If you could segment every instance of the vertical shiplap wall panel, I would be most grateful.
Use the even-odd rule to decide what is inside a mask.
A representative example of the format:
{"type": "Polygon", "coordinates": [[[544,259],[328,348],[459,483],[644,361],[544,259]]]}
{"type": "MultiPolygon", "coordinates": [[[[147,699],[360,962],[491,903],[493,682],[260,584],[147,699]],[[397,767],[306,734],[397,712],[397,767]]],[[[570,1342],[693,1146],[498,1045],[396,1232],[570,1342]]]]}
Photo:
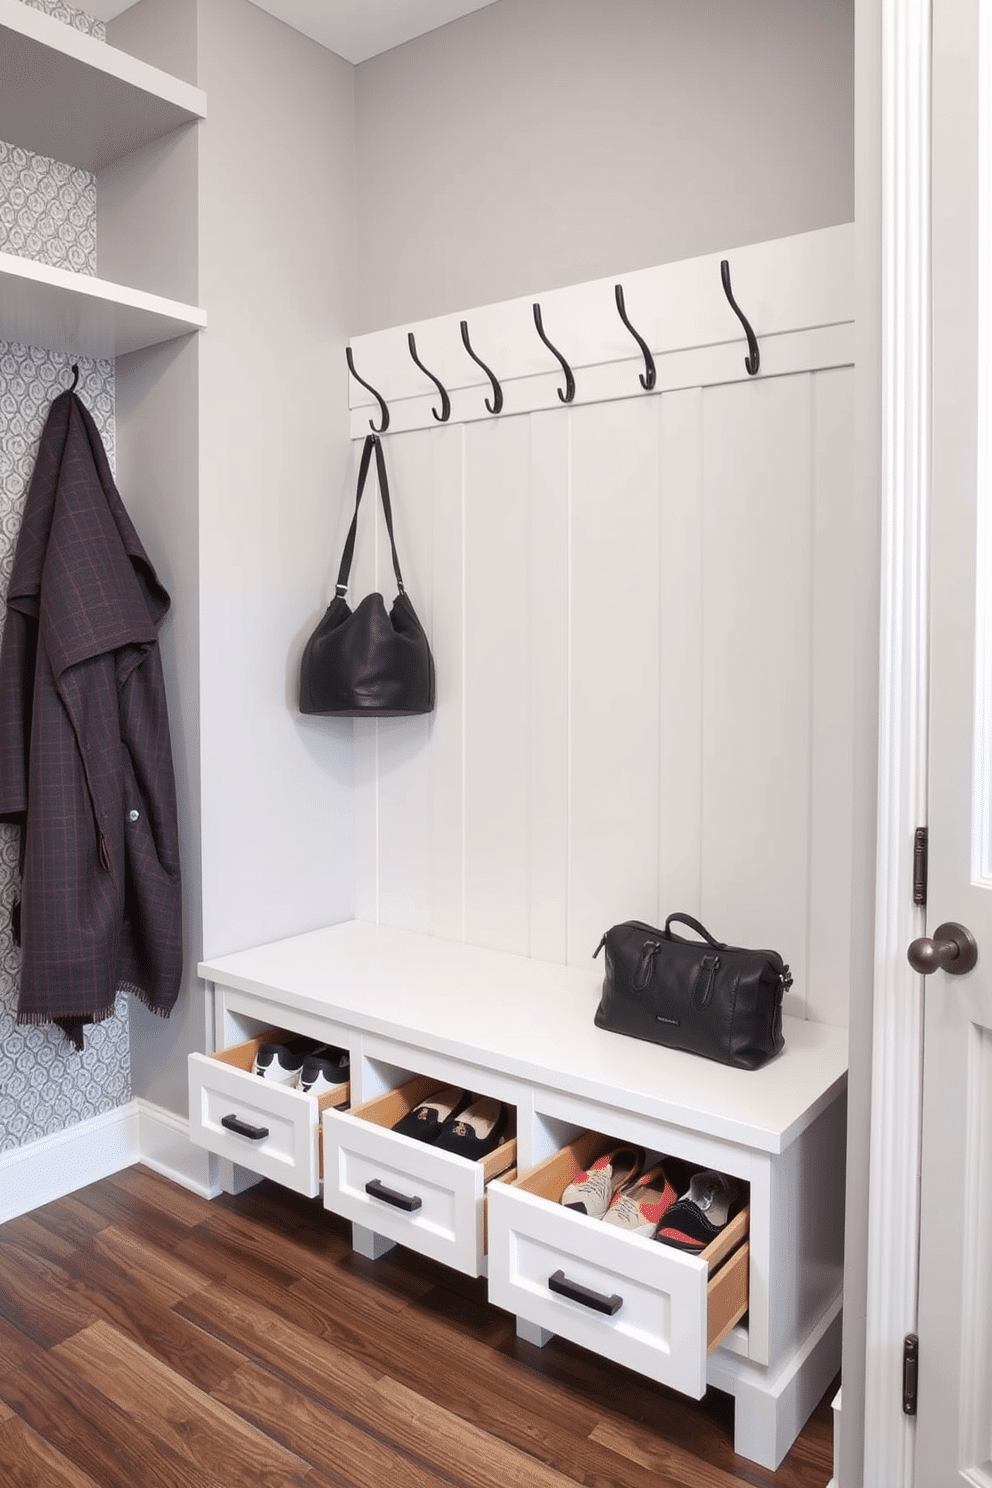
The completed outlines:
{"type": "Polygon", "coordinates": [[[431,638],[437,676],[437,705],[429,725],[429,808],[430,874],[428,886],[431,934],[461,941],[465,932],[464,897],[464,788],[465,766],[464,729],[464,511],[465,507],[464,468],[466,430],[464,426],[443,431],[443,438],[435,439],[430,480],[433,512],[433,590],[430,608],[431,638]]]}
{"type": "Polygon", "coordinates": [[[658,904],[659,742],[659,398],[585,406],[568,414],[572,421],[570,626],[571,632],[570,804],[568,952],[570,961],[587,960],[606,926],[625,917],[650,919],[658,904]]]}
{"type": "MultiPolygon", "coordinates": [[[[797,980],[787,1011],[843,1024],[847,1017],[851,868],[857,824],[852,820],[854,620],[846,599],[846,563],[855,523],[851,481],[853,372],[840,370],[693,389],[403,434],[384,441],[395,495],[397,538],[411,595],[432,639],[438,673],[438,707],[432,718],[356,724],[359,915],[548,959],[585,963],[606,925],[629,916],[659,923],[673,910],[695,912],[723,940],[774,945],[791,961],[797,980]]],[[[379,521],[362,525],[352,593],[393,588],[385,534],[379,521]]]]}
{"type": "Polygon", "coordinates": [[[469,942],[527,954],[530,950],[531,674],[531,420],[521,418],[468,425],[465,455],[465,934],[469,942]]]}
{"type": "Polygon", "coordinates": [[[858,540],[853,440],[854,414],[854,371],[848,368],[814,374],[812,446],[814,583],[812,597],[812,709],[810,789],[812,846],[809,887],[809,963],[807,1016],[815,1020],[847,1026],[851,975],[853,867],[855,848],[855,624],[851,558],[858,540]]]}
{"type": "MultiPolygon", "coordinates": [[[[376,921],[379,917],[378,732],[378,720],[355,720],[354,729],[355,898],[357,918],[376,921]]],[[[354,555],[346,598],[352,609],[379,584],[379,536],[381,523],[373,457],[360,512],[354,555]]],[[[363,445],[357,442],[353,450],[352,473],[346,510],[340,523],[340,541],[329,566],[328,599],[333,595],[341,553],[354,507],[354,497],[363,445]]],[[[386,445],[386,460],[391,464],[392,449],[386,445]]]]}
{"type": "MultiPolygon", "coordinates": [[[[378,914],[382,922],[427,932],[430,927],[430,883],[431,869],[429,716],[380,720],[377,726],[378,914]]],[[[440,446],[447,442],[460,449],[461,432],[457,427],[423,431],[405,439],[383,442],[390,488],[394,531],[405,587],[430,640],[433,635],[435,470],[440,446]]],[[[380,517],[377,584],[389,607],[397,590],[387,533],[380,517]]]]}
{"type": "Polygon", "coordinates": [[[569,563],[570,419],[557,411],[531,416],[531,425],[530,717],[531,791],[530,832],[531,956],[560,963],[567,961],[569,806],[568,737],[569,707],[569,563]]]}
{"type": "Polygon", "coordinates": [[[703,395],[704,546],[703,583],[702,808],[702,918],[719,938],[734,944],[773,945],[792,965],[796,981],[790,1011],[802,1014],[806,988],[809,871],[811,640],[811,467],[810,377],[804,375],[708,388],[703,395]]]}
{"type": "Polygon", "coordinates": [[[660,472],[661,531],[658,574],[660,615],[659,708],[659,924],[673,910],[691,910],[700,903],[701,886],[702,710],[703,660],[702,637],[703,552],[702,427],[703,393],[699,388],[672,393],[661,399],[660,472]]]}

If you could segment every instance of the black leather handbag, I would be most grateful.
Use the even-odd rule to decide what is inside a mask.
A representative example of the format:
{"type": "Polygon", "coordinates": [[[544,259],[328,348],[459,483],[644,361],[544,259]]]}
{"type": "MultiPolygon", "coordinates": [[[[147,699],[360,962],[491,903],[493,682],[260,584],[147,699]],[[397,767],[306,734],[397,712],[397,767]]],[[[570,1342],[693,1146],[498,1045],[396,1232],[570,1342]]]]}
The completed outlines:
{"type": "Polygon", "coordinates": [[[594,954],[605,947],[605,975],[601,1000],[593,1021],[601,1028],[689,1052],[739,1068],[755,1070],[783,1049],[782,999],[792,980],[789,968],[776,952],[732,947],[716,941],[699,922],[687,914],[670,914],[662,931],[633,920],[609,928],[594,954]],[[687,940],[671,931],[673,921],[690,927],[702,940],[687,940]]]}
{"type": "Polygon", "coordinates": [[[405,590],[395,543],[387,477],[381,443],[373,433],[366,437],[360,464],[354,515],[344,547],[334,597],[304,648],[300,673],[299,704],[301,713],[349,717],[418,715],[431,712],[435,705],[435,667],[427,637],[405,590]],[[388,614],[381,593],[368,594],[352,612],[345,598],[355,545],[358,515],[374,450],[379,490],[389,539],[398,594],[388,614]]]}

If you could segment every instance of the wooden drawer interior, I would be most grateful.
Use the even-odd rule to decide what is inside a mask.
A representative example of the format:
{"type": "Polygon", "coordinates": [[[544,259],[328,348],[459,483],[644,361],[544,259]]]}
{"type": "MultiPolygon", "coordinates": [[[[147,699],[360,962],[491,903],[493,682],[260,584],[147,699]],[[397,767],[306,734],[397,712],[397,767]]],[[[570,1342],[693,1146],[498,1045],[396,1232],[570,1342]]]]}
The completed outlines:
{"type": "MultiPolygon", "coordinates": [[[[352,1109],[352,1115],[389,1130],[431,1095],[445,1088],[449,1082],[440,1081],[433,1077],[417,1076],[395,1089],[352,1109]]],[[[498,1175],[505,1175],[516,1163],[515,1111],[511,1105],[509,1134],[501,1145],[480,1160],[486,1184],[498,1175]]]]}
{"type": "MultiPolygon", "coordinates": [[[[748,1310],[749,1246],[749,1205],[745,1204],[699,1256],[707,1262],[709,1272],[708,1297],[707,1351],[715,1349],[748,1310]]],[[[595,1159],[616,1145],[616,1140],[588,1131],[538,1165],[523,1178],[516,1181],[517,1187],[557,1204],[576,1169],[586,1171],[595,1159]]],[[[659,1245],[662,1255],[667,1247],[659,1245]]],[[[509,1174],[500,1181],[509,1182],[509,1174]]]]}

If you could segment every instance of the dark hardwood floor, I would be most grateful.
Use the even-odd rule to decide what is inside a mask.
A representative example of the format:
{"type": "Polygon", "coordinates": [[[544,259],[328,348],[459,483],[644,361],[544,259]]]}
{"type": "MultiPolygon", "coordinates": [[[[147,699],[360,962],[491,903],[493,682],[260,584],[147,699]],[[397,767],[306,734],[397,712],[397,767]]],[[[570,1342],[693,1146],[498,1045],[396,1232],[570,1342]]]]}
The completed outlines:
{"type": "Polygon", "coordinates": [[[777,1475],[732,1453],[733,1401],[713,1391],[697,1405],[556,1339],[543,1351],[516,1339],[513,1318],[487,1305],[485,1286],[402,1250],[370,1263],[351,1251],[349,1225],[268,1182],[237,1198],[204,1201],[137,1166],[0,1227],[0,1485],[4,1488],[326,1488],[562,1488],[728,1488],[734,1484],[824,1488],[830,1477],[832,1387],[777,1475]]]}

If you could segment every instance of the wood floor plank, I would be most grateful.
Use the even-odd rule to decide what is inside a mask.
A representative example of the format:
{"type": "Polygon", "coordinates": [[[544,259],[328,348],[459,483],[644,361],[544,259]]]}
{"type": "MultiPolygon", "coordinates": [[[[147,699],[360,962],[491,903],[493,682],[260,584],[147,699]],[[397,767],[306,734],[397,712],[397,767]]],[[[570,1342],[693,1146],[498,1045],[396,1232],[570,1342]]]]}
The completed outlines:
{"type": "Polygon", "coordinates": [[[237,1196],[222,1194],[208,1205],[211,1218],[225,1212],[247,1222],[256,1231],[270,1235],[290,1236],[298,1248],[326,1256],[333,1246],[342,1256],[351,1252],[351,1226],[349,1222],[325,1209],[322,1203],[288,1191],[271,1180],[266,1180],[237,1196]]]}
{"type": "MultiPolygon", "coordinates": [[[[0,1315],[0,1372],[4,1372],[12,1368],[20,1367],[29,1368],[32,1359],[37,1347],[21,1330],[17,1328],[4,1317],[0,1315]]],[[[0,1286],[6,1285],[4,1281],[0,1286]]]]}
{"type": "Polygon", "coordinates": [[[0,1237],[9,1244],[18,1244],[23,1248],[27,1248],[58,1263],[74,1252],[77,1245],[62,1233],[45,1227],[32,1214],[25,1214],[8,1221],[0,1230],[0,1237]]]}
{"type": "Polygon", "coordinates": [[[198,1243],[221,1243],[229,1250],[233,1247],[243,1259],[253,1258],[265,1267],[279,1267],[290,1285],[303,1276],[321,1280],[329,1269],[352,1255],[350,1237],[346,1240],[337,1227],[320,1230],[298,1230],[288,1227],[281,1230],[265,1225],[259,1226],[249,1216],[217,1208],[207,1215],[186,1243],[189,1249],[196,1250],[198,1243]]]}
{"type": "MultiPolygon", "coordinates": [[[[517,1377],[515,1390],[473,1361],[462,1366],[457,1340],[442,1352],[422,1336],[417,1318],[400,1319],[383,1346],[382,1368],[372,1371],[356,1360],[349,1343],[334,1335],[324,1336],[325,1322],[315,1314],[302,1313],[296,1322],[288,1321],[254,1299],[235,1298],[220,1288],[200,1293],[181,1306],[203,1325],[238,1341],[270,1378],[277,1375],[299,1395],[334,1403],[335,1409],[362,1430],[379,1429],[396,1442],[407,1439],[406,1417],[387,1414],[372,1392],[400,1353],[416,1358],[411,1374],[426,1402],[444,1405],[476,1429],[529,1455],[538,1464],[558,1467],[576,1482],[595,1482],[599,1470],[605,1482],[637,1488],[657,1488],[648,1473],[622,1464],[619,1474],[611,1473],[617,1459],[574,1429],[583,1412],[559,1392],[543,1388],[540,1381],[517,1377]]],[[[515,1366],[483,1347],[479,1363],[494,1361],[497,1372],[508,1373],[515,1366]]],[[[229,1383],[215,1393],[238,1408],[229,1383]]],[[[585,1422],[587,1433],[597,1419],[590,1414],[585,1422]]]]}
{"type": "Polygon", "coordinates": [[[123,1333],[100,1321],[59,1345],[51,1352],[74,1369],[78,1376],[131,1418],[139,1433],[152,1440],[161,1441],[179,1455],[186,1457],[192,1468],[222,1481],[231,1488],[239,1484],[264,1484],[268,1488],[297,1483],[307,1476],[309,1465],[178,1374],[150,1356],[123,1333]]]}
{"type": "Polygon", "coordinates": [[[191,1228],[200,1223],[211,1206],[211,1202],[201,1196],[181,1187],[145,1165],[139,1163],[112,1174],[106,1181],[111,1189],[124,1192],[172,1220],[191,1228]]]}
{"type": "Polygon", "coordinates": [[[188,1458],[174,1453],[166,1443],[151,1444],[137,1435],[132,1422],[125,1413],[76,1376],[72,1368],[49,1352],[40,1351],[28,1374],[14,1371],[0,1378],[0,1396],[32,1430],[102,1488],[230,1488],[226,1481],[205,1475],[192,1479],[188,1458]]]}
{"type": "Polygon", "coordinates": [[[209,1279],[198,1269],[187,1264],[173,1252],[161,1248],[112,1224],[94,1236],[88,1253],[105,1258],[127,1276],[138,1279],[149,1297],[164,1307],[171,1307],[176,1302],[209,1284],[209,1279]]]}
{"type": "Polygon", "coordinates": [[[190,1207],[184,1202],[177,1212],[170,1212],[157,1197],[154,1201],[144,1193],[114,1182],[108,1178],[78,1190],[75,1195],[76,1201],[92,1214],[98,1229],[111,1225],[154,1243],[162,1249],[174,1249],[191,1231],[185,1219],[190,1207]]]}
{"type": "MultiPolygon", "coordinates": [[[[658,1477],[671,1488],[731,1488],[739,1479],[723,1469],[701,1460],[692,1452],[678,1445],[659,1439],[655,1433],[649,1433],[613,1420],[596,1426],[589,1440],[606,1447],[620,1457],[647,1468],[657,1482],[658,1477]]],[[[769,1476],[768,1482],[776,1481],[769,1476]]]]}
{"type": "Polygon", "coordinates": [[[528,1454],[480,1430],[445,1408],[392,1379],[384,1377],[375,1388],[385,1413],[402,1423],[409,1441],[418,1446],[442,1472],[458,1475],[470,1488],[490,1488],[494,1480],[511,1488],[564,1488],[571,1480],[528,1454]]]}
{"type": "Polygon", "coordinates": [[[91,1238],[89,1247],[76,1248],[59,1268],[42,1255],[21,1230],[19,1244],[4,1243],[0,1229],[0,1273],[5,1279],[0,1291],[0,1345],[9,1338],[10,1354],[0,1349],[1,1368],[12,1366],[28,1341],[48,1348],[102,1318],[127,1333],[165,1363],[181,1368],[200,1387],[208,1389],[227,1377],[242,1361],[242,1356],[169,1311],[172,1303],[208,1281],[165,1252],[160,1257],[139,1242],[106,1234],[114,1228],[109,1226],[91,1238]]]}
{"type": "Polygon", "coordinates": [[[347,1415],[331,1408],[331,1403],[337,1403],[335,1393],[329,1389],[327,1405],[302,1392],[255,1365],[245,1365],[215,1397],[243,1415],[276,1440],[309,1459],[314,1466],[345,1488],[383,1488],[386,1484],[404,1488],[443,1488],[444,1483],[462,1488],[462,1478],[451,1479],[439,1473],[433,1462],[382,1438],[377,1432],[357,1426],[347,1415]]]}
{"type": "Polygon", "coordinates": [[[0,1291],[0,1315],[32,1341],[45,1347],[61,1341],[92,1322],[97,1314],[89,1305],[73,1293],[68,1272],[36,1250],[12,1237],[5,1239],[4,1232],[10,1227],[4,1226],[0,1233],[0,1274],[5,1279],[0,1291]]]}
{"type": "Polygon", "coordinates": [[[198,1293],[178,1306],[177,1312],[223,1341],[237,1346],[249,1360],[269,1368],[300,1389],[320,1397],[326,1396],[346,1400],[352,1395],[367,1396],[381,1376],[381,1370],[368,1367],[342,1347],[335,1335],[327,1336],[321,1327],[311,1328],[305,1315],[293,1322],[256,1299],[217,1286],[198,1293]]]}
{"type": "MultiPolygon", "coordinates": [[[[108,1223],[105,1218],[83,1203],[73,1194],[40,1207],[30,1212],[32,1217],[41,1225],[60,1235],[68,1242],[77,1247],[87,1244],[91,1237],[108,1223]]],[[[4,1231],[0,1227],[0,1238],[4,1231]]]]}
{"type": "Polygon", "coordinates": [[[11,1412],[6,1418],[0,1414],[0,1477],[5,1488],[101,1488],[91,1476],[67,1460],[34,1431],[11,1412]]]}

